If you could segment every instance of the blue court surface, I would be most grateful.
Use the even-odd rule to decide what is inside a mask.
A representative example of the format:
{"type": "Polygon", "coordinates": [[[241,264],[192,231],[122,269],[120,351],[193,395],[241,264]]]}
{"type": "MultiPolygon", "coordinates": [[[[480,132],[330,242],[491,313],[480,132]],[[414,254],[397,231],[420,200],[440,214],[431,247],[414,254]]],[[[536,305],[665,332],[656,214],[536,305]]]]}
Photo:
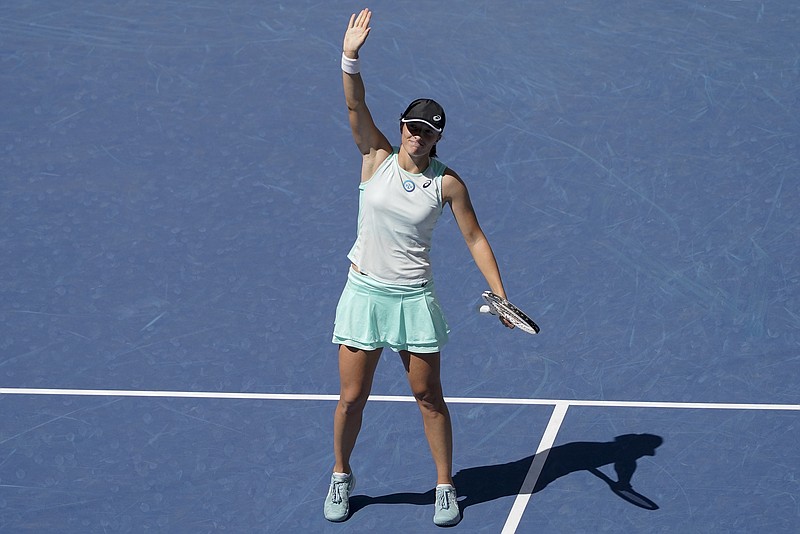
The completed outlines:
{"type": "MultiPolygon", "coordinates": [[[[339,64],[342,36],[350,14],[364,7],[350,2],[32,0],[7,4],[0,15],[0,155],[0,532],[209,532],[431,533],[435,471],[399,358],[387,351],[382,359],[353,462],[358,478],[348,522],[325,522],[321,509],[333,463],[331,428],[338,387],[336,348],[330,341],[335,305],[348,271],[347,252],[355,237],[360,159],[347,126],[339,64]]],[[[580,533],[797,532],[800,528],[800,99],[800,5],[794,1],[441,1],[375,0],[371,35],[360,57],[374,121],[396,142],[399,114],[415,97],[433,97],[443,104],[449,120],[438,154],[465,179],[484,230],[497,254],[510,299],[535,318],[543,332],[532,337],[475,312],[485,285],[449,213],[439,222],[433,250],[437,289],[453,332],[443,354],[444,380],[455,432],[455,477],[464,513],[459,532],[580,533]]]]}

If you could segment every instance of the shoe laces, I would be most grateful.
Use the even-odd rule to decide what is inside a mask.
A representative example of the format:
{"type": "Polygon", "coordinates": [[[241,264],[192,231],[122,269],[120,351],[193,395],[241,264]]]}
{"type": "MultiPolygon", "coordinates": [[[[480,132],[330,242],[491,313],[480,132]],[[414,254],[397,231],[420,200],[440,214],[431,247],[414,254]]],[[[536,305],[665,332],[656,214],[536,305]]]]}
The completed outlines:
{"type": "Polygon", "coordinates": [[[441,490],[437,492],[437,504],[438,508],[443,509],[449,509],[450,505],[450,491],[446,490],[441,490]]]}
{"type": "Polygon", "coordinates": [[[332,485],[331,492],[331,501],[335,504],[339,504],[343,501],[342,492],[343,490],[342,486],[347,486],[350,481],[344,480],[346,481],[334,481],[332,485]]]}

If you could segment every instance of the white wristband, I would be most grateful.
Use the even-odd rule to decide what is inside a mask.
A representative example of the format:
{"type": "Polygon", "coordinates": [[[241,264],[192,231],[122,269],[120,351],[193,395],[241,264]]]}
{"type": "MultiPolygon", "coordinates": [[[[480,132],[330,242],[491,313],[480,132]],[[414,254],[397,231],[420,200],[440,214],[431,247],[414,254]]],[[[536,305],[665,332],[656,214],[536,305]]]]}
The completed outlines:
{"type": "Polygon", "coordinates": [[[341,67],[342,71],[348,74],[354,75],[360,73],[360,64],[358,58],[354,59],[349,58],[342,53],[341,67]]]}

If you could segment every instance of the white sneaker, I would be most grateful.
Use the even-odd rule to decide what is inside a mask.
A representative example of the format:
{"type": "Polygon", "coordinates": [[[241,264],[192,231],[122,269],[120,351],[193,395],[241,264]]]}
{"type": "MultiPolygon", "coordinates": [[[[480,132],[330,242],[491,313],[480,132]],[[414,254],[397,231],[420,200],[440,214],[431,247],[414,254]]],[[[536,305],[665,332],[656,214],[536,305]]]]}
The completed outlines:
{"type": "Polygon", "coordinates": [[[330,488],[324,504],[324,516],[327,520],[335,522],[341,522],[346,520],[349,515],[349,497],[355,486],[355,477],[352,473],[348,475],[342,475],[334,473],[331,478],[330,488]]]}
{"type": "Polygon", "coordinates": [[[436,491],[435,514],[433,520],[437,526],[453,526],[459,523],[461,519],[460,511],[458,507],[456,489],[451,485],[438,485],[436,491]]]}

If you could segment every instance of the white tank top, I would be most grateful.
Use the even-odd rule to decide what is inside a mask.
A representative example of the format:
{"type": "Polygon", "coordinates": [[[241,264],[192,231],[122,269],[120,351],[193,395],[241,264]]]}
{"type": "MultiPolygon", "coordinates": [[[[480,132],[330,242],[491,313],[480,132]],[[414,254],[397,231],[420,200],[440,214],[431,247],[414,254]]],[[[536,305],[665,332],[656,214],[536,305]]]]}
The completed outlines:
{"type": "Polygon", "coordinates": [[[432,271],[429,256],[434,226],[442,212],[442,178],[447,166],[436,159],[432,159],[427,169],[421,174],[410,173],[399,167],[398,160],[398,148],[394,147],[393,152],[380,166],[370,179],[360,184],[358,227],[357,238],[347,257],[365,274],[381,282],[402,285],[424,284],[432,279],[432,271]]]}

